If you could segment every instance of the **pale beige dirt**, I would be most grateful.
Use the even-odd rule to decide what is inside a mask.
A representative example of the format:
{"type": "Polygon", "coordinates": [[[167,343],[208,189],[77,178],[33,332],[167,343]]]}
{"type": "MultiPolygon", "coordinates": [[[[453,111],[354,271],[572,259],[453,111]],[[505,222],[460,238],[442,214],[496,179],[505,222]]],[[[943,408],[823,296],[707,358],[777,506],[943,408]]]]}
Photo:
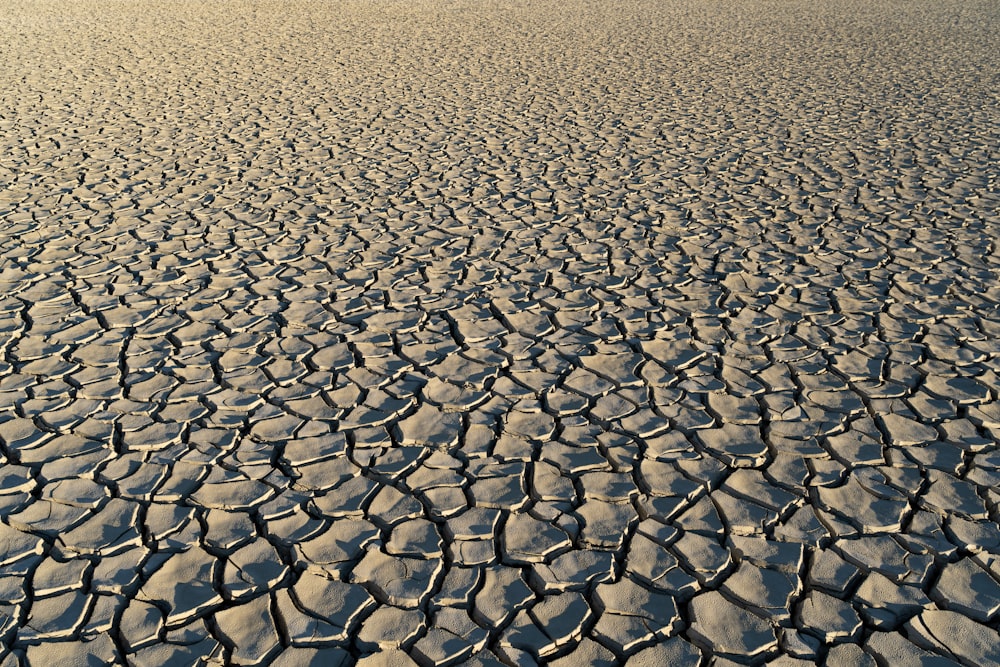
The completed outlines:
{"type": "Polygon", "coordinates": [[[1000,4],[984,1],[785,0],[300,2],[0,1],[0,665],[559,665],[1000,664],[1000,97],[1000,4]]]}

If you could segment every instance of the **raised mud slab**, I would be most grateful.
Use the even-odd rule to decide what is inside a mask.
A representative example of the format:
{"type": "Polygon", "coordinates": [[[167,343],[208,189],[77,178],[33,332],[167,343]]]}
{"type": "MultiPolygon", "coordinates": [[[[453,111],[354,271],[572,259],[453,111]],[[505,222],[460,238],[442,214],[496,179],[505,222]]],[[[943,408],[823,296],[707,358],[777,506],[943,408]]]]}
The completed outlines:
{"type": "Polygon", "coordinates": [[[1000,664],[1000,101],[1000,4],[985,1],[717,1],[129,2],[0,0],[0,665],[390,665],[831,665],[1000,664]]]}

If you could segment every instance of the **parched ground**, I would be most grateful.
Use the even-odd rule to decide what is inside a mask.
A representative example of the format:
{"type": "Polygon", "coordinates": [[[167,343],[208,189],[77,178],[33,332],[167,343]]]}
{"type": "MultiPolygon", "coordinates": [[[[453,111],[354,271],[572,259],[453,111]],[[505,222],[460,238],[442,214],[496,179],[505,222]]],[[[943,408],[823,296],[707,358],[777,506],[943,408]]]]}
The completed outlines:
{"type": "Polygon", "coordinates": [[[748,0],[244,2],[0,1],[0,665],[476,665],[853,665],[1000,664],[1000,8],[993,0],[748,0]]]}

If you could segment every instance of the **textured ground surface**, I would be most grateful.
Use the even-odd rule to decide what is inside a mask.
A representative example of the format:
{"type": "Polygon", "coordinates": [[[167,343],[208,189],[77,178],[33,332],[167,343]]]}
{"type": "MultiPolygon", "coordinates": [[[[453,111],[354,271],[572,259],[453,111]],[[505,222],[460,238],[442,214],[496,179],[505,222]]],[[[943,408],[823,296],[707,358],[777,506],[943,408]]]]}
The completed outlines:
{"type": "Polygon", "coordinates": [[[0,665],[382,665],[637,665],[1000,664],[1000,400],[1000,112],[1000,7],[994,2],[376,2],[364,3],[2,2],[0,25],[0,665]]]}

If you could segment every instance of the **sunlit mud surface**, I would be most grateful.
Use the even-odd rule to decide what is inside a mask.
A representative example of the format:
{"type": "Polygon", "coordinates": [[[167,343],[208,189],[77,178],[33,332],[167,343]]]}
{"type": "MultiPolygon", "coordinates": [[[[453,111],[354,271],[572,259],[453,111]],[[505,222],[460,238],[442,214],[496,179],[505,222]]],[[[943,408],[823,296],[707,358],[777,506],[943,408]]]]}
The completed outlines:
{"type": "Polygon", "coordinates": [[[89,2],[0,2],[0,665],[389,665],[827,665],[1000,664],[1000,247],[1000,5],[993,1],[743,1],[89,2]]]}

